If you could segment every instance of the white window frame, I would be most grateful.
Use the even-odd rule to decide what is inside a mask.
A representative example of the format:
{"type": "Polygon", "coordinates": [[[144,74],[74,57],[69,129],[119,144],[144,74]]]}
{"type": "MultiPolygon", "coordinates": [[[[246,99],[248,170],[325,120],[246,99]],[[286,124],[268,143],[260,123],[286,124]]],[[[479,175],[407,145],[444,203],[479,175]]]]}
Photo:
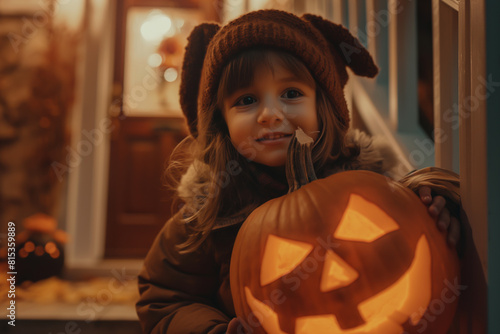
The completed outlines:
{"type": "MultiPolygon", "coordinates": [[[[65,205],[65,217],[66,229],[71,238],[66,247],[66,267],[70,270],[86,269],[93,268],[102,263],[104,256],[107,200],[109,159],[109,133],[104,133],[103,141],[99,145],[95,145],[89,154],[72,168],[68,175],[67,199],[65,205]]],[[[99,128],[104,120],[108,118],[112,86],[114,47],[114,32],[116,0],[88,0],[86,4],[89,20],[88,24],[90,28],[87,32],[78,71],[82,79],[78,81],[76,106],[72,116],[72,147],[76,152],[79,146],[85,139],[82,135],[84,130],[99,128]]]]}

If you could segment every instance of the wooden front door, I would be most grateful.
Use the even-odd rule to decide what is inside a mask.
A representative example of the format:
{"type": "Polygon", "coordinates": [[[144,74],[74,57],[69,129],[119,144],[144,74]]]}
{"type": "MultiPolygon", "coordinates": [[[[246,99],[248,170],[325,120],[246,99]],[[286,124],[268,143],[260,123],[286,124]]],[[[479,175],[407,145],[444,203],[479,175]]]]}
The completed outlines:
{"type": "Polygon", "coordinates": [[[170,215],[171,209],[171,193],[162,182],[162,177],[170,155],[175,146],[182,140],[186,133],[183,129],[183,120],[179,119],[152,117],[132,117],[120,119],[118,117],[113,120],[114,126],[111,141],[108,206],[108,217],[106,235],[106,257],[143,257],[147,252],[154,238],[170,215]]]}
{"type": "Polygon", "coordinates": [[[178,104],[178,95],[179,73],[187,30],[191,30],[201,19],[216,20],[218,7],[194,0],[171,1],[145,0],[126,0],[117,2],[115,59],[114,74],[114,94],[111,111],[113,124],[111,136],[105,258],[144,258],[155,237],[171,214],[171,192],[164,186],[163,177],[171,152],[187,134],[187,129],[178,104]],[[169,26],[171,31],[160,36],[161,40],[151,42],[159,30],[169,26]],[[131,35],[145,46],[131,46],[131,35]],[[161,21],[159,26],[150,27],[144,24],[156,24],[155,21],[161,21]],[[143,60],[136,55],[142,52],[143,60]],[[134,74],[137,80],[131,84],[134,74]]]}

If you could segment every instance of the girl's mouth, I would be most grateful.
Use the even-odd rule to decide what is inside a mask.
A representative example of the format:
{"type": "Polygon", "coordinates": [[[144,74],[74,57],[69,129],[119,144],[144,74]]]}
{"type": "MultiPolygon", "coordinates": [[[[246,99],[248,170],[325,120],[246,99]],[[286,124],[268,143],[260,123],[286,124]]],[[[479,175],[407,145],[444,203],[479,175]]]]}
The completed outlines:
{"type": "Polygon", "coordinates": [[[258,142],[261,142],[278,140],[284,138],[291,137],[292,135],[293,134],[279,133],[269,133],[255,140],[258,142]]]}

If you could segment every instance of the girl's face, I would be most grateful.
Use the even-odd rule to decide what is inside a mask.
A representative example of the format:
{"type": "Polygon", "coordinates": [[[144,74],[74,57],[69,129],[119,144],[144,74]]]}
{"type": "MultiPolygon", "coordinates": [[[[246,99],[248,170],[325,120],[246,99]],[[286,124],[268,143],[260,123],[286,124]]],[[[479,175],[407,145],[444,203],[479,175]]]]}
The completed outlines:
{"type": "Polygon", "coordinates": [[[257,67],[253,82],[246,86],[223,98],[223,113],[229,132],[232,144],[243,156],[252,161],[272,167],[280,167],[285,165],[288,147],[293,133],[299,127],[315,140],[318,136],[319,129],[316,108],[316,88],[306,83],[285,68],[275,59],[271,58],[270,62],[272,70],[265,66],[257,67]]]}

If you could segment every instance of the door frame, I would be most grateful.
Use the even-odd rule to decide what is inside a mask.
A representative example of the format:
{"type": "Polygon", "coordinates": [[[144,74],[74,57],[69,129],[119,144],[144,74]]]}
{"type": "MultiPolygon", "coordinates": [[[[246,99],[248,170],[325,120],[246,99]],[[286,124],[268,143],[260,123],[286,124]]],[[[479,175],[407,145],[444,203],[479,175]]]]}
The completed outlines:
{"type": "Polygon", "coordinates": [[[85,5],[86,31],[78,72],[77,96],[71,122],[72,131],[71,146],[73,154],[79,155],[80,159],[76,158],[74,163],[69,165],[66,201],[64,217],[65,226],[70,238],[65,250],[66,254],[66,265],[68,269],[94,266],[102,260],[104,255],[107,203],[109,159],[109,154],[111,125],[108,115],[113,80],[115,15],[116,0],[87,0],[85,5]],[[89,133],[94,134],[94,141],[90,140],[89,133]],[[84,151],[84,147],[90,148],[84,151]]]}

